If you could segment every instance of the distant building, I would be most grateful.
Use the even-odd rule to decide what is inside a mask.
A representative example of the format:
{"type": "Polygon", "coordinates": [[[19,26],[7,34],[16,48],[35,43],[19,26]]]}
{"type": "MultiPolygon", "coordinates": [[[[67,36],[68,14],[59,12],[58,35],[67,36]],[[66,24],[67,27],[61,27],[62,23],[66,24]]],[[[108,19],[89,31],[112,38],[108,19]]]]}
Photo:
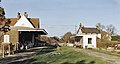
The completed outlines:
{"type": "Polygon", "coordinates": [[[6,19],[10,19],[11,23],[10,21],[10,29],[11,29],[8,33],[10,36],[10,41],[12,44],[13,46],[14,44],[14,49],[15,51],[21,49],[25,49],[35,46],[37,46],[39,38],[40,38],[40,35],[45,35],[48,33],[44,30],[46,29],[41,28],[40,25],[39,18],[28,18],[28,16],[27,12],[24,13],[27,13],[22,16],[21,17],[20,13],[18,13],[17,18],[8,18],[6,19]]]}
{"type": "Polygon", "coordinates": [[[97,28],[85,27],[84,25],[80,24],[80,26],[75,37],[75,44],[77,45],[81,45],[83,49],[84,48],[96,48],[97,39],[101,39],[101,31],[97,28]]]}

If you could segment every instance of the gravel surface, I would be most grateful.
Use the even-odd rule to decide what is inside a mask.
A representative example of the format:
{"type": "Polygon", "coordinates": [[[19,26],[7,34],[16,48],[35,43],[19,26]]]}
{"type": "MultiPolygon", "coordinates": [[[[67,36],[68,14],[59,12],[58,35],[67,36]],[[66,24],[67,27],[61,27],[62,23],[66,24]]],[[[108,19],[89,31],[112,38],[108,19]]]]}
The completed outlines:
{"type": "Polygon", "coordinates": [[[103,53],[99,52],[91,51],[93,50],[83,49],[74,49],[77,51],[88,54],[88,55],[97,57],[102,59],[103,60],[107,62],[107,64],[120,64],[120,57],[116,56],[103,53]]]}

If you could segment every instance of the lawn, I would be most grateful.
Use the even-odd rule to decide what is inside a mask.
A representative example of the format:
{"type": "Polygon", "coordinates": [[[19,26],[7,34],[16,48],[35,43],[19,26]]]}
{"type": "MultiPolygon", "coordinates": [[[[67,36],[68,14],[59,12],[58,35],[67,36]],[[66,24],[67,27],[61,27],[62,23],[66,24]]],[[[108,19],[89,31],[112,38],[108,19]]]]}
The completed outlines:
{"type": "Polygon", "coordinates": [[[43,49],[42,52],[39,52],[41,53],[36,55],[38,56],[34,56],[31,60],[30,58],[29,63],[34,64],[103,64],[107,63],[103,61],[98,58],[89,56],[85,54],[78,52],[74,51],[74,49],[69,47],[61,47],[60,49],[56,49],[48,48],[43,49]],[[48,52],[51,50],[52,50],[52,52],[48,52]],[[45,54],[40,54],[43,52],[45,54]],[[54,50],[56,51],[53,51],[54,50]],[[48,53],[45,53],[46,52],[48,53]]]}
{"type": "Polygon", "coordinates": [[[27,64],[106,64],[106,62],[101,60],[101,59],[95,57],[89,56],[86,54],[75,51],[73,48],[69,47],[62,47],[58,49],[50,47],[46,47],[48,48],[44,48],[40,51],[34,56],[32,56],[34,57],[28,60],[16,62],[17,63],[25,62],[27,64]]]}

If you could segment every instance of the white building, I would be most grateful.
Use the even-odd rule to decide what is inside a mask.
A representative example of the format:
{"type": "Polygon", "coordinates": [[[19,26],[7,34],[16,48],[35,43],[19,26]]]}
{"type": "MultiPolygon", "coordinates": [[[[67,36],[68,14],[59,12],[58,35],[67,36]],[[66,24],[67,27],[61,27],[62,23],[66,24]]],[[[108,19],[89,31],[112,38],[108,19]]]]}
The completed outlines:
{"type": "Polygon", "coordinates": [[[75,44],[77,45],[81,45],[83,49],[84,48],[96,48],[96,43],[97,39],[101,39],[101,35],[100,30],[99,30],[96,28],[84,27],[81,23],[80,26],[75,37],[75,44]]]}

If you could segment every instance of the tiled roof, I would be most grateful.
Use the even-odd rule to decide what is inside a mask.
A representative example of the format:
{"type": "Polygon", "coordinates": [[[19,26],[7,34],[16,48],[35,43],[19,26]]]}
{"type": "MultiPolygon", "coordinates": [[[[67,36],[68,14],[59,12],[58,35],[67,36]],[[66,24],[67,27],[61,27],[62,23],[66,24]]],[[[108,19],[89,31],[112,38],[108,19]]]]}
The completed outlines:
{"type": "Polygon", "coordinates": [[[81,29],[82,33],[101,33],[99,32],[101,31],[96,28],[90,28],[84,27],[81,29]]]}
{"type": "Polygon", "coordinates": [[[46,29],[39,28],[35,28],[23,27],[17,26],[19,27],[10,27],[11,30],[24,31],[35,31],[33,32],[38,31],[36,32],[42,31],[45,35],[48,34],[45,30],[46,29]]]}
{"type": "MultiPolygon", "coordinates": [[[[28,18],[28,19],[32,25],[36,28],[39,28],[39,18],[28,18]]],[[[11,23],[10,22],[10,26],[14,26],[18,20],[18,18],[8,18],[6,19],[10,19],[11,23]]]]}

